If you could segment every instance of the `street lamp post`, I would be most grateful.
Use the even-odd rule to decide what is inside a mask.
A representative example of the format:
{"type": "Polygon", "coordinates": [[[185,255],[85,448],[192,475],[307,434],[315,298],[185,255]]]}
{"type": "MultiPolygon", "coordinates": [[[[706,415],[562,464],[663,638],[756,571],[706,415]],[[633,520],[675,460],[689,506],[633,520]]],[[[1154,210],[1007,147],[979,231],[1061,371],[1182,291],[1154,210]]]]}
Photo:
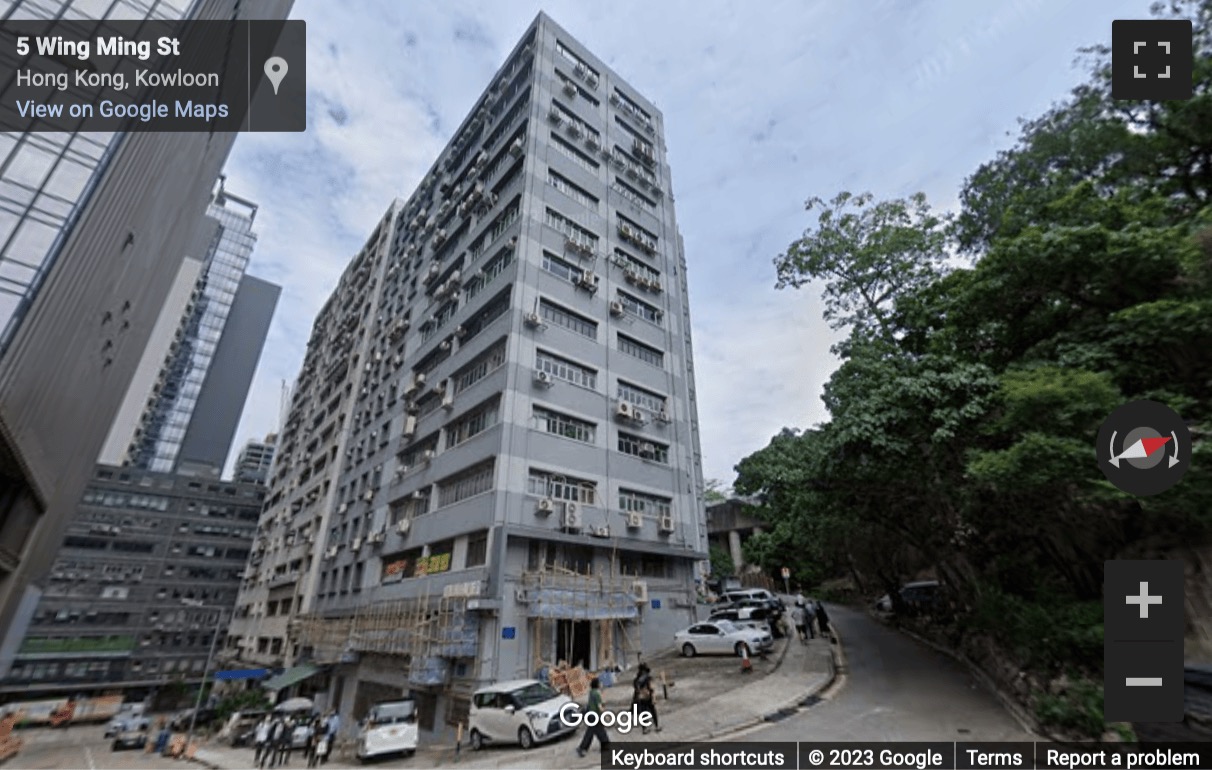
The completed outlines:
{"type": "Polygon", "coordinates": [[[192,714],[184,748],[184,752],[188,752],[193,739],[198,714],[200,710],[205,687],[216,648],[224,613],[223,608],[209,607],[196,600],[182,599],[182,603],[192,607],[217,609],[218,613],[207,658],[204,667],[198,694],[192,714]]]}

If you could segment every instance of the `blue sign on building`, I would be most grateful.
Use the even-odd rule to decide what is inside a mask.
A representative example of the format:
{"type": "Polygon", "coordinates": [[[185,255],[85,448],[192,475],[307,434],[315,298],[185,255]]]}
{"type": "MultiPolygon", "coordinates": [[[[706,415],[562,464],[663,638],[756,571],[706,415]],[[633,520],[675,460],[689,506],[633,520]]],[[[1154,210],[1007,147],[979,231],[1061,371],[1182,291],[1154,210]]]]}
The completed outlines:
{"type": "Polygon", "coordinates": [[[652,609],[657,610],[661,609],[661,599],[651,599],[651,605],[652,609]]]}
{"type": "Polygon", "coordinates": [[[505,639],[511,640],[516,638],[516,627],[502,627],[502,638],[505,639]]]}
{"type": "Polygon", "coordinates": [[[263,678],[269,675],[269,670],[264,668],[257,669],[231,670],[215,672],[215,680],[235,680],[263,678]]]}

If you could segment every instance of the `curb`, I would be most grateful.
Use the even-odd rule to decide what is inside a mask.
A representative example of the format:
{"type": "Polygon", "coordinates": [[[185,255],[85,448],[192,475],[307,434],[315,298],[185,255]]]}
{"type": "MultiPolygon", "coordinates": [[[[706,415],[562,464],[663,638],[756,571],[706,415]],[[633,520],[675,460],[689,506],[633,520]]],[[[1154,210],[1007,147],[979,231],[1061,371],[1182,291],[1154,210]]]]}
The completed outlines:
{"type": "Polygon", "coordinates": [[[1025,732],[1053,741],[1066,741],[1042,729],[1022,704],[1005,693],[993,679],[964,655],[926,638],[917,633],[902,626],[892,626],[883,618],[869,611],[868,615],[885,626],[889,627],[921,644],[962,664],[975,679],[1000,702],[1025,732]]]}
{"type": "MultiPolygon", "coordinates": [[[[738,732],[772,722],[777,718],[796,712],[809,701],[832,686],[844,669],[844,657],[841,638],[834,625],[833,632],[837,645],[830,644],[830,662],[829,671],[824,680],[806,689],[787,701],[780,707],[754,718],[749,718],[732,726],[724,727],[682,740],[689,743],[711,741],[738,732]],[[843,662],[839,666],[838,655],[842,654],[843,662]]],[[[784,657],[790,646],[790,639],[784,650],[784,657]]]]}

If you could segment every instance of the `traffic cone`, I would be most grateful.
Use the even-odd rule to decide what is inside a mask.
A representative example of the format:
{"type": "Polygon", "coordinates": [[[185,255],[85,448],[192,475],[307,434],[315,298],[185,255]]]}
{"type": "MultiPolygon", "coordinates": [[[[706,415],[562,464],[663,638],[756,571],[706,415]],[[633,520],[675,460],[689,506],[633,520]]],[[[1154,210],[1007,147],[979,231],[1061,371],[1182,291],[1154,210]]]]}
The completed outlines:
{"type": "Polygon", "coordinates": [[[752,666],[747,645],[743,644],[741,646],[741,659],[742,657],[741,670],[741,674],[748,674],[752,673],[752,666]]]}

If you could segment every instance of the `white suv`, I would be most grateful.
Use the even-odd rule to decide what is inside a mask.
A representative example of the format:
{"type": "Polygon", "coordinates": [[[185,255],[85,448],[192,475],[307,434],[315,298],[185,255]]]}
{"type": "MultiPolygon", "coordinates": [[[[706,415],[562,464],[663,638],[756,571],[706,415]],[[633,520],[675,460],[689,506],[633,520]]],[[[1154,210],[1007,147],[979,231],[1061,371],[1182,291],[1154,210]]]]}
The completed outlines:
{"type": "Polygon", "coordinates": [[[575,726],[567,725],[561,720],[560,711],[568,704],[576,705],[571,698],[558,692],[547,684],[536,680],[516,680],[496,684],[479,690],[473,693],[469,721],[471,747],[477,751],[487,743],[517,743],[524,749],[529,749],[538,743],[547,741],[575,730],[575,726]]]}

